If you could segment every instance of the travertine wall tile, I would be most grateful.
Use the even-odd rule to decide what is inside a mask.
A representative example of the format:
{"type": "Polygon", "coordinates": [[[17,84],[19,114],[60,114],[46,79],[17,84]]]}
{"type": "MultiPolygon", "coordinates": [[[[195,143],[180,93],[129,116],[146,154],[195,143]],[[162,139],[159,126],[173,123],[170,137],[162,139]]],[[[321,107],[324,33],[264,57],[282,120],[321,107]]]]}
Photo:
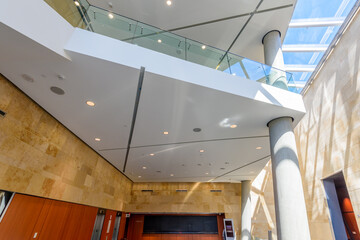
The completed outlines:
{"type": "Polygon", "coordinates": [[[12,191],[83,204],[118,210],[123,210],[126,203],[130,201],[130,195],[132,184],[128,179],[70,132],[55,119],[27,97],[0,74],[0,108],[8,113],[5,118],[0,118],[0,189],[12,191]]]}

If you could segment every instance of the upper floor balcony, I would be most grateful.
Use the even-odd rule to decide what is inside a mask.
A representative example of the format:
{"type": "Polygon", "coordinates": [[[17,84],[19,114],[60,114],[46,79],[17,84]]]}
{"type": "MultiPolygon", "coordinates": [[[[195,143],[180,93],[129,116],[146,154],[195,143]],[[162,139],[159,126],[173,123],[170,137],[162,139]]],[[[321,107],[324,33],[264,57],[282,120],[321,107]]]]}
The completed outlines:
{"type": "Polygon", "coordinates": [[[73,26],[97,33],[129,43],[181,59],[198,64],[230,74],[251,80],[270,85],[293,92],[299,93],[299,89],[295,86],[292,74],[226,51],[178,35],[141,22],[92,5],[86,0],[44,0],[73,26]]]}

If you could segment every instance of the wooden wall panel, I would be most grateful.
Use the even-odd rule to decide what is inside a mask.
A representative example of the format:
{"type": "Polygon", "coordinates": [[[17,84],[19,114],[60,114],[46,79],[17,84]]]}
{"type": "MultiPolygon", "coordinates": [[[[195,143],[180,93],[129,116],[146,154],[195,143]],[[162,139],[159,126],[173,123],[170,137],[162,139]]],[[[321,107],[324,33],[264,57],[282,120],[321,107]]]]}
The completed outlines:
{"type": "Polygon", "coordinates": [[[101,237],[100,239],[103,240],[108,240],[112,239],[112,237],[114,226],[116,215],[117,212],[112,210],[107,210],[106,213],[102,230],[101,237]]]}
{"type": "Polygon", "coordinates": [[[87,206],[83,206],[84,208],[84,212],[82,218],[81,224],[79,229],[78,230],[79,233],[78,238],[79,240],[82,239],[91,239],[92,233],[94,226],[98,208],[87,206]]]}
{"type": "Polygon", "coordinates": [[[5,214],[3,219],[0,223],[0,240],[16,240],[31,239],[32,237],[33,230],[43,206],[45,199],[39,198],[34,197],[25,195],[15,194],[5,214]]]}
{"type": "Polygon", "coordinates": [[[126,220],[126,213],[122,213],[121,218],[119,230],[118,240],[119,240],[123,239],[125,234],[126,220]]]}

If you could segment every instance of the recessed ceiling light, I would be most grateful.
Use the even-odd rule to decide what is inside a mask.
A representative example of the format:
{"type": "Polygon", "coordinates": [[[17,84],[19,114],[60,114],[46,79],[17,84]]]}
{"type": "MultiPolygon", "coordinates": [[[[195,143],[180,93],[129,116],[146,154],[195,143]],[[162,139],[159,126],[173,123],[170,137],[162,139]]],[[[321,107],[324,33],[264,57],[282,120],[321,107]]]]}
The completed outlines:
{"type": "Polygon", "coordinates": [[[53,86],[49,88],[51,89],[50,90],[54,93],[58,95],[64,95],[65,94],[64,90],[58,87],[53,86]]]}
{"type": "Polygon", "coordinates": [[[175,174],[170,174],[171,177],[175,176],[173,175],[175,174]]]}
{"type": "Polygon", "coordinates": [[[138,178],[141,178],[141,176],[138,176],[138,178]]]}
{"type": "Polygon", "coordinates": [[[111,13],[109,13],[108,16],[111,20],[112,19],[114,18],[114,15],[111,13]]]}
{"type": "Polygon", "coordinates": [[[210,173],[207,173],[209,172],[205,173],[207,175],[210,173]]]}
{"type": "Polygon", "coordinates": [[[80,5],[78,1],[76,1],[73,3],[77,6],[81,6],[80,5]]]}
{"type": "Polygon", "coordinates": [[[160,39],[157,40],[158,43],[162,43],[162,40],[160,39]]]}
{"type": "Polygon", "coordinates": [[[95,138],[95,141],[99,141],[98,142],[102,140],[99,138],[95,138]]]}
{"type": "Polygon", "coordinates": [[[205,151],[202,149],[201,148],[200,153],[203,153],[205,151]]]}
{"type": "Polygon", "coordinates": [[[168,135],[170,133],[166,131],[163,132],[164,135],[168,135]]]}
{"type": "Polygon", "coordinates": [[[146,169],[148,168],[144,166],[141,168],[146,169]]]}
{"type": "Polygon", "coordinates": [[[172,1],[171,0],[167,0],[166,3],[168,6],[172,5],[172,1]]]}
{"type": "Polygon", "coordinates": [[[229,127],[231,128],[236,128],[237,126],[238,125],[234,124],[229,127]]]}
{"type": "Polygon", "coordinates": [[[156,154],[152,153],[151,152],[150,156],[154,156],[156,154]]]}
{"type": "Polygon", "coordinates": [[[94,107],[95,105],[96,104],[92,101],[88,100],[87,102],[86,100],[86,104],[89,106],[94,107]]]}
{"type": "Polygon", "coordinates": [[[206,46],[204,45],[203,44],[201,48],[204,50],[206,49],[206,46]]]}
{"type": "Polygon", "coordinates": [[[259,150],[263,148],[259,146],[260,147],[256,147],[257,150],[259,150]]]}
{"type": "Polygon", "coordinates": [[[233,76],[236,76],[236,73],[232,73],[233,76]]]}

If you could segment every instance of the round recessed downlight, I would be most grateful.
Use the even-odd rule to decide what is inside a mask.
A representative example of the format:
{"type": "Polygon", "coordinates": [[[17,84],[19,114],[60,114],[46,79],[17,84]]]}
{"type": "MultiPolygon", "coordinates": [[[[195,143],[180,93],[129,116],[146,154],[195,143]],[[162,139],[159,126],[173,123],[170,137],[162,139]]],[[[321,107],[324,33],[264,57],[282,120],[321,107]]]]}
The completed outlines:
{"type": "Polygon", "coordinates": [[[89,106],[94,107],[95,105],[95,103],[94,102],[89,100],[90,101],[86,101],[86,104],[89,106]]]}
{"type": "Polygon", "coordinates": [[[166,131],[163,132],[164,135],[168,135],[170,133],[166,131]]]}
{"type": "Polygon", "coordinates": [[[173,175],[175,174],[170,174],[171,177],[175,176],[173,175]]]}
{"type": "Polygon", "coordinates": [[[194,128],[193,131],[196,132],[201,132],[202,129],[200,128],[194,128]]]}
{"type": "Polygon", "coordinates": [[[26,74],[23,74],[21,75],[22,77],[25,81],[33,83],[34,81],[34,79],[30,76],[26,74]]]}
{"type": "Polygon", "coordinates": [[[78,1],[74,1],[74,3],[76,6],[80,6],[80,3],[78,1]]]}
{"type": "Polygon", "coordinates": [[[157,40],[158,43],[162,43],[162,40],[160,39],[157,40]]]}
{"type": "Polygon", "coordinates": [[[257,150],[259,150],[263,148],[259,146],[260,147],[256,147],[257,150]]]}
{"type": "Polygon", "coordinates": [[[169,7],[170,6],[172,5],[172,1],[171,0],[167,0],[166,3],[169,7]]]}
{"type": "Polygon", "coordinates": [[[156,154],[152,153],[148,155],[153,156],[156,154]]]}
{"type": "Polygon", "coordinates": [[[143,176],[138,176],[138,178],[141,178],[143,176]]]}
{"type": "Polygon", "coordinates": [[[232,73],[233,76],[236,76],[236,73],[232,73]]]}
{"type": "Polygon", "coordinates": [[[109,13],[108,16],[111,20],[112,19],[114,18],[114,15],[111,13],[109,13]]]}
{"type": "Polygon", "coordinates": [[[54,93],[58,95],[64,95],[65,94],[64,90],[58,87],[54,86],[50,87],[50,90],[54,93]]]}
{"type": "Polygon", "coordinates": [[[204,50],[206,49],[206,46],[204,45],[203,44],[201,48],[204,50]]]}
{"type": "Polygon", "coordinates": [[[148,168],[144,166],[141,168],[144,169],[144,170],[148,168]]]}
{"type": "Polygon", "coordinates": [[[204,153],[205,152],[202,148],[200,151],[200,153],[204,153]]]}
{"type": "Polygon", "coordinates": [[[99,141],[98,142],[102,140],[99,138],[95,138],[95,141],[99,141]]]}
{"type": "Polygon", "coordinates": [[[205,174],[208,175],[210,173],[206,172],[205,174]]]}
{"type": "Polygon", "coordinates": [[[231,128],[236,128],[237,126],[238,125],[234,124],[229,127],[231,128]]]}

